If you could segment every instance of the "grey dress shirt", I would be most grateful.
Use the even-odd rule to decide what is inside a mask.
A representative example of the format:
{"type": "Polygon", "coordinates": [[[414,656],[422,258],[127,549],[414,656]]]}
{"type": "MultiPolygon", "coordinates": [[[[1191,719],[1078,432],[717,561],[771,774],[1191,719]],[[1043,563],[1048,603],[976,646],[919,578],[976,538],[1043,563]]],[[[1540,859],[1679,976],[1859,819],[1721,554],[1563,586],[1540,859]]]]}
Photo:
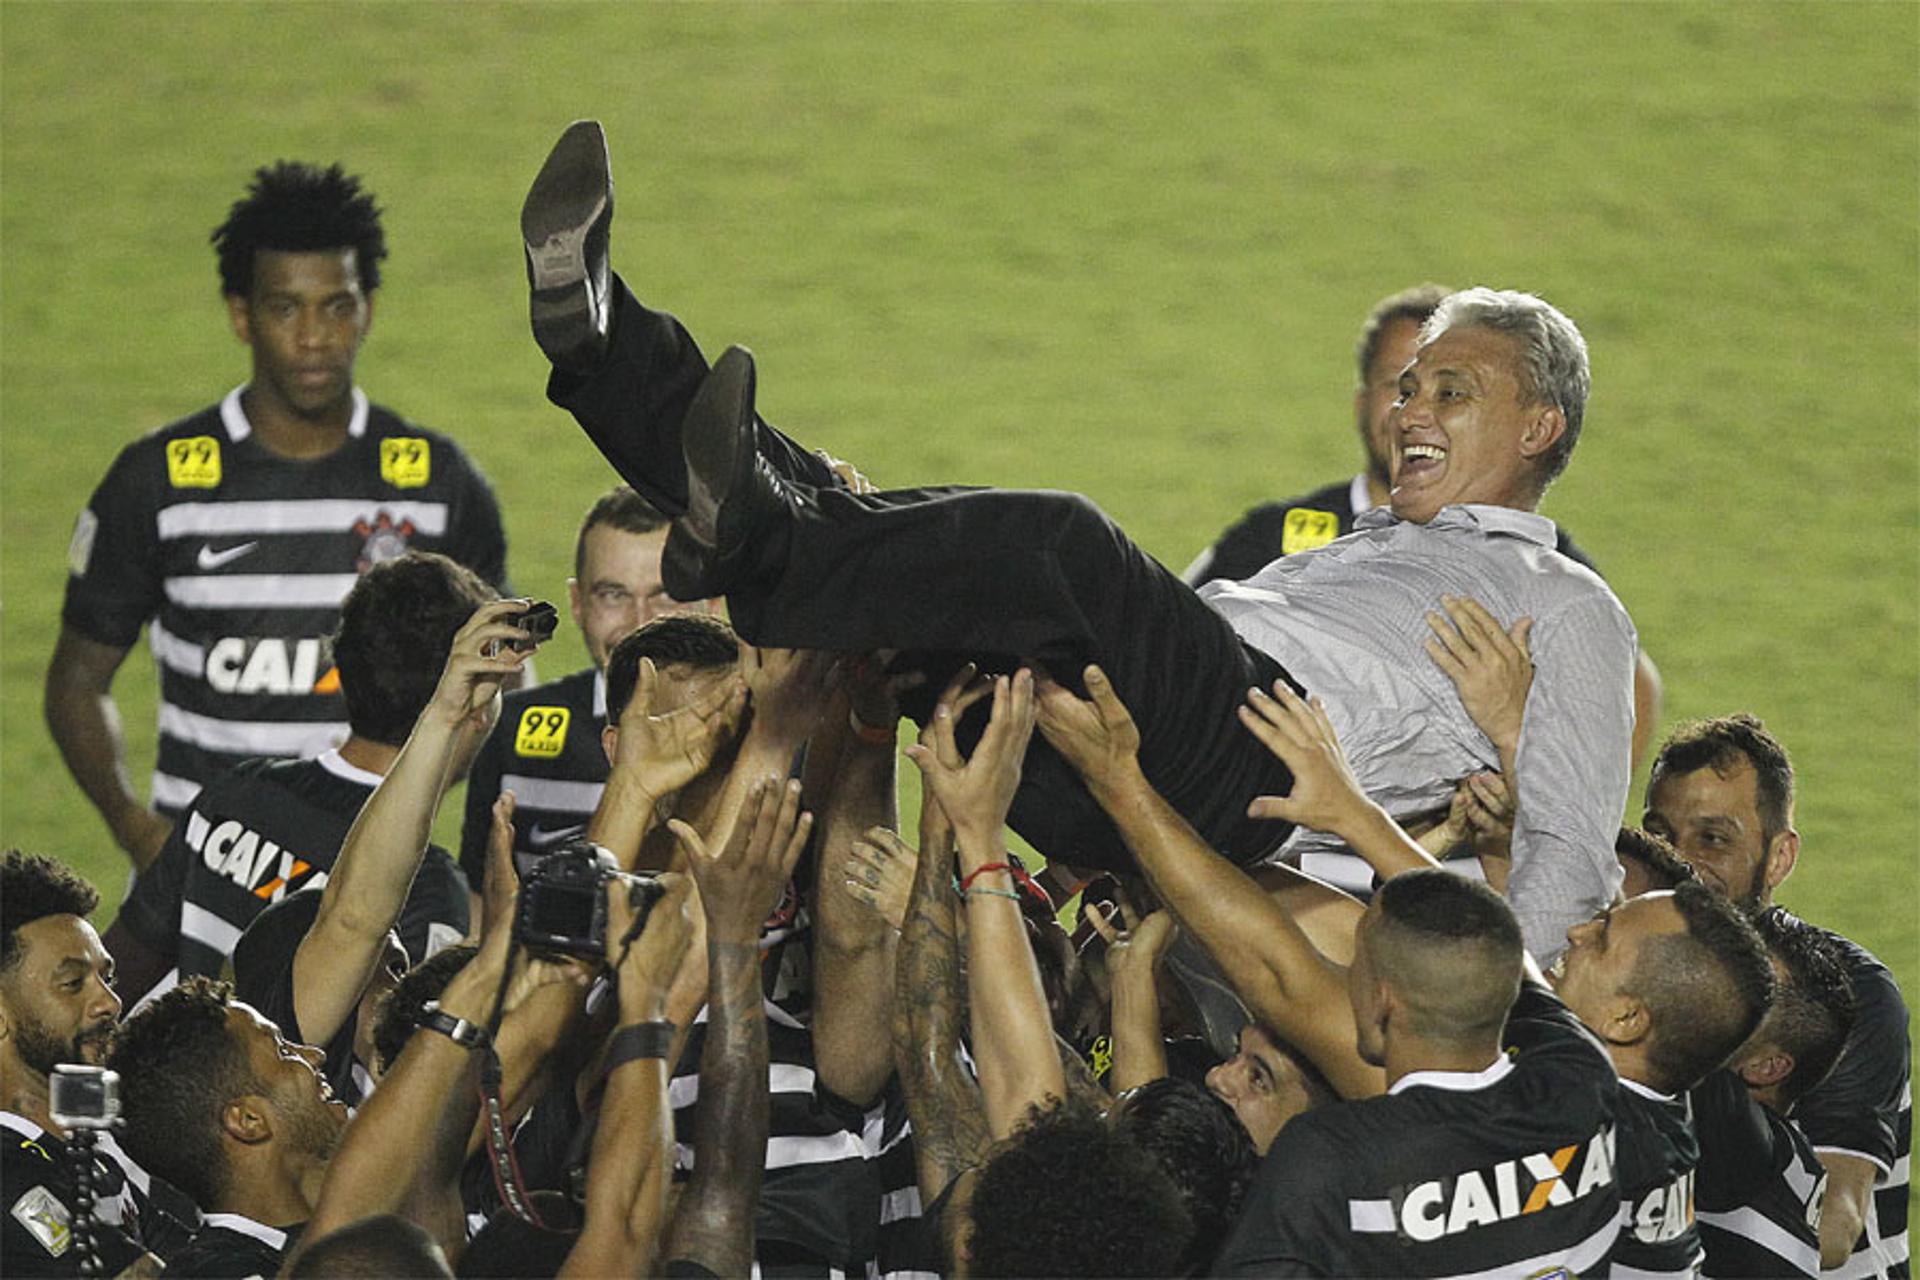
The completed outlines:
{"type": "MultiPolygon", "coordinates": [[[[1318,548],[1279,559],[1244,582],[1213,581],[1199,592],[1246,641],[1274,657],[1309,693],[1322,698],[1361,787],[1391,813],[1403,817],[1445,808],[1458,779],[1500,766],[1497,751],[1470,719],[1450,680],[1425,651],[1427,612],[1439,610],[1442,594],[1471,596],[1507,627],[1524,615],[1535,619],[1529,645],[1535,668],[1516,759],[1518,803],[1508,895],[1531,951],[1544,966],[1565,944],[1565,932],[1611,900],[1622,878],[1613,849],[1629,786],[1636,634],[1625,610],[1601,577],[1556,552],[1554,523],[1546,517],[1509,508],[1474,504],[1447,506],[1425,525],[1398,520],[1385,508],[1360,515],[1354,533],[1318,548]]],[[[1329,836],[1301,831],[1281,849],[1283,860],[1337,844],[1329,836]]]]}

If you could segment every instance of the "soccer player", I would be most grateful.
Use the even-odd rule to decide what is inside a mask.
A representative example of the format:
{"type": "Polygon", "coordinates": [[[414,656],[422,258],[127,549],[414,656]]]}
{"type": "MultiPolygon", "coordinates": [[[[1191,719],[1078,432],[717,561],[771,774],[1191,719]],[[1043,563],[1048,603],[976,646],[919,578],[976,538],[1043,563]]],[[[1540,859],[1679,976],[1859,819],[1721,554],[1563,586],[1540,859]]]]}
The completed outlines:
{"type": "MultiPolygon", "coordinates": [[[[1912,1123],[1910,1044],[1907,1007],[1890,971],[1863,947],[1827,930],[1846,958],[1857,1014],[1838,1068],[1798,1103],[1793,1116],[1827,1167],[1829,1182],[1820,1228],[1822,1266],[1858,1276],[1904,1276],[1910,1273],[1907,1217],[1912,1123]]],[[[1684,725],[1661,745],[1650,774],[1644,827],[1670,840],[1709,887],[1752,909],[1771,906],[1775,890],[1796,867],[1801,841],[1793,826],[1794,776],[1789,754],[1756,717],[1739,714],[1684,725]]]]}
{"type": "Polygon", "coordinates": [[[606,664],[611,649],[624,637],[660,614],[690,610],[712,612],[716,601],[684,606],[668,597],[661,583],[660,558],[667,534],[667,519],[630,488],[621,485],[599,498],[585,516],[576,541],[574,575],[568,582],[569,603],[590,657],[591,667],[536,687],[516,690],[503,700],[500,722],[475,759],[467,790],[460,863],[476,891],[485,865],[493,802],[503,789],[514,792],[515,849],[527,855],[543,853],[587,824],[597,804],[609,768],[601,737],[607,723],[606,664]]]}
{"type": "MultiPolygon", "coordinates": [[[[1278,562],[1246,584],[1212,584],[1203,599],[1150,559],[1084,499],[1056,493],[948,489],[858,495],[819,477],[824,465],[755,417],[752,356],[733,348],[691,393],[703,363],[680,327],[615,289],[605,250],[612,206],[605,144],[597,125],[582,121],[564,135],[531,189],[521,219],[532,274],[535,334],[556,364],[548,395],[571,411],[624,477],[676,517],[662,564],[670,593],[688,599],[723,593],[741,636],[759,644],[861,651],[892,648],[958,655],[1024,655],[1072,679],[1089,661],[1104,665],[1142,725],[1147,773],[1208,841],[1242,863],[1274,854],[1289,832],[1246,813],[1252,797],[1287,792],[1286,768],[1246,739],[1234,716],[1245,689],[1285,679],[1325,699],[1364,786],[1403,814],[1444,808],[1458,779],[1500,765],[1500,751],[1471,722],[1426,649],[1425,619],[1451,594],[1483,600],[1506,627],[1530,617],[1536,677],[1510,782],[1522,798],[1508,891],[1535,953],[1550,958],[1571,928],[1612,897],[1621,875],[1610,851],[1628,784],[1634,627],[1604,582],[1553,550],[1554,526],[1533,509],[1569,459],[1580,431],[1589,381],[1584,341],[1567,317],[1531,295],[1475,290],[1453,296],[1425,327],[1419,357],[1401,373],[1393,419],[1398,481],[1390,512],[1372,513],[1356,537],[1278,562]]],[[[1047,857],[1097,866],[1121,846],[1110,822],[1058,756],[1035,744],[1011,821],[1047,857]]]]}
{"type": "Polygon", "coordinates": [[[138,871],[156,859],[171,823],[204,784],[246,758],[316,756],[345,738],[347,713],[325,647],[356,575],[409,549],[441,551],[504,589],[506,548],[497,505],[486,480],[453,442],[370,403],[354,382],[354,361],[370,328],[386,243],[373,197],[341,170],[282,161],[262,169],[213,236],[230,323],[253,361],[248,381],[212,406],[126,446],[78,517],[70,548],[63,625],[46,677],[44,716],[70,770],[138,871]],[[149,810],[126,777],[112,680],[144,625],[160,675],[159,746],[149,810]]]}
{"type": "MultiPolygon", "coordinates": [[[[357,580],[340,610],[340,628],[332,646],[352,730],[346,742],[311,759],[247,761],[197,794],[152,867],[138,881],[108,935],[108,945],[126,973],[126,989],[137,997],[175,972],[218,976],[248,924],[269,907],[308,886],[323,885],[358,814],[400,753],[422,710],[433,697],[455,637],[493,593],[476,575],[441,555],[415,551],[374,567],[357,580]]],[[[465,935],[470,919],[466,880],[444,849],[430,847],[399,925],[402,942],[416,961],[465,935]]],[[[480,738],[475,734],[448,776],[457,779],[480,738]]]]}
{"type": "Polygon", "coordinates": [[[190,1195],[205,1214],[202,1228],[169,1266],[186,1275],[274,1275],[317,1201],[328,1162],[349,1118],[346,1107],[332,1095],[321,1072],[321,1050],[285,1040],[275,1025],[232,997],[227,987],[198,976],[162,995],[124,1023],[108,1065],[120,1073],[125,1145],[141,1164],[190,1195]]]}

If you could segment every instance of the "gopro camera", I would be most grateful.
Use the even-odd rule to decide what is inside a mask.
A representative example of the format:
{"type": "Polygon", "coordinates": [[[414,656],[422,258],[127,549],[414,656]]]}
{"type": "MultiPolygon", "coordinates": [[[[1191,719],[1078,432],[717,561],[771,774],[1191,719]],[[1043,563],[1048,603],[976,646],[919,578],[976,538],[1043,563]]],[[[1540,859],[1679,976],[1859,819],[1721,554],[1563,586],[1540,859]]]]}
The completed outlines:
{"type": "Polygon", "coordinates": [[[609,851],[584,840],[569,841],[534,865],[523,878],[514,925],[514,940],[534,951],[563,953],[597,960],[605,954],[607,930],[606,892],[623,883],[636,914],[635,930],[642,929],[654,904],[665,894],[655,876],[621,872],[609,851]]]}
{"type": "Polygon", "coordinates": [[[57,1064],[50,1077],[50,1115],[55,1123],[68,1130],[109,1130],[115,1126],[121,1111],[118,1089],[119,1077],[116,1072],[95,1066],[76,1064],[57,1064]]]}
{"type": "Polygon", "coordinates": [[[514,647],[522,651],[530,651],[553,636],[558,626],[558,614],[555,606],[551,602],[539,601],[514,618],[516,625],[529,633],[530,639],[525,642],[515,642],[514,647]]]}

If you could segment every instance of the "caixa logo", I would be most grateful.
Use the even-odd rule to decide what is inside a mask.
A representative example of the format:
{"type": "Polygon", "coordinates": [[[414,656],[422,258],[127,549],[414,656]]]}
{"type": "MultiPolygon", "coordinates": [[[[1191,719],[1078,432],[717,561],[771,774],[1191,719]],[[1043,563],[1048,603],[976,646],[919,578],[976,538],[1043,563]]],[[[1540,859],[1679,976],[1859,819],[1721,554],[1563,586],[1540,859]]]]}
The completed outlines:
{"type": "Polygon", "coordinates": [[[257,694],[290,695],[338,693],[338,674],[329,664],[325,640],[314,636],[292,639],[277,637],[225,637],[214,642],[206,650],[205,680],[215,691],[227,694],[253,695],[257,694]]]}

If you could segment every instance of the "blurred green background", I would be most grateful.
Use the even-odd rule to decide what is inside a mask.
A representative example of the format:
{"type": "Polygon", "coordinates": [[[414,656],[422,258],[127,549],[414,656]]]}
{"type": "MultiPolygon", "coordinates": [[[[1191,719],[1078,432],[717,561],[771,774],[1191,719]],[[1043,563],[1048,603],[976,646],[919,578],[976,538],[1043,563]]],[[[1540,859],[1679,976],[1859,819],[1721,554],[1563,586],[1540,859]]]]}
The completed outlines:
{"type": "MultiPolygon", "coordinates": [[[[645,298],[678,312],[711,350],[743,340],[761,355],[761,405],[773,420],[891,485],[955,480],[1082,489],[1176,568],[1250,504],[1352,473],[1350,345],[1376,297],[1424,278],[1540,291],[1581,322],[1594,349],[1595,393],[1579,458],[1546,503],[1607,571],[1667,678],[1667,721],[1743,708],[1760,713],[1796,754],[1805,856],[1782,898],[1875,949],[1915,991],[1916,854],[1920,854],[1919,238],[1920,9],[1913,5],[1160,5],[0,4],[0,506],[6,554],[0,558],[0,840],[73,859],[113,892],[122,862],[59,762],[38,715],[72,519],[122,443],[214,400],[247,373],[222,311],[207,237],[256,165],[281,156],[345,162],[384,202],[392,254],[359,378],[373,397],[461,438],[500,490],[520,587],[557,598],[579,513],[613,478],[568,419],[543,401],[543,361],[527,334],[516,208],[554,135],[579,115],[607,122],[620,186],[615,258],[645,298]]],[[[118,681],[137,777],[151,768],[154,676],[143,647],[118,681]]],[[[569,634],[541,662],[555,676],[584,660],[569,634]]]]}

